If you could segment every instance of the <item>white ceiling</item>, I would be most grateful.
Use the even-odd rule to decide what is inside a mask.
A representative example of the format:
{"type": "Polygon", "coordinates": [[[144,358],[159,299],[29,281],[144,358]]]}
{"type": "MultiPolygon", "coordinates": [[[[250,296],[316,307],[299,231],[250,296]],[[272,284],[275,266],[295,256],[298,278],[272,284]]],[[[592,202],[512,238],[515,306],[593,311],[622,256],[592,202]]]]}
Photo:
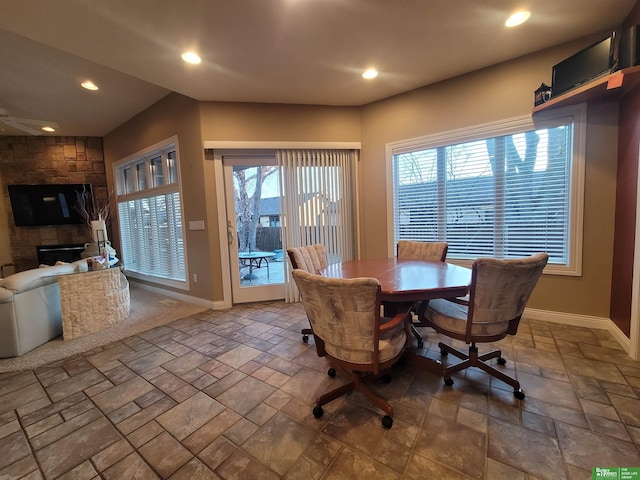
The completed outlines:
{"type": "MultiPolygon", "coordinates": [[[[19,0],[0,0],[0,107],[13,116],[56,121],[60,127],[54,135],[102,136],[172,91],[203,101],[223,101],[336,105],[362,105],[432,83],[619,26],[633,7],[635,0],[491,0],[19,0]],[[528,6],[533,15],[525,25],[510,30],[503,26],[506,17],[521,6],[528,6]],[[204,61],[199,67],[186,64],[179,57],[186,48],[198,50],[204,61]],[[374,65],[381,74],[372,82],[361,79],[363,69],[374,65]],[[99,92],[87,92],[78,85],[88,77],[100,86],[99,92]]],[[[0,135],[25,135],[21,131],[0,125],[0,135]]]]}

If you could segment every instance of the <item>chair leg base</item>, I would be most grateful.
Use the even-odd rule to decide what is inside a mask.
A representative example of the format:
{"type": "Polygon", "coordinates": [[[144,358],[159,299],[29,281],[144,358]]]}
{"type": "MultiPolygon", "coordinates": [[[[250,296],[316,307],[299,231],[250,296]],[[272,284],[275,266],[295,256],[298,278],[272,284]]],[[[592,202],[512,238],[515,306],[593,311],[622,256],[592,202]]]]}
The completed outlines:
{"type": "Polygon", "coordinates": [[[443,373],[445,384],[449,386],[453,385],[452,374],[473,366],[477,367],[494,377],[513,387],[514,391],[514,396],[519,399],[524,399],[524,392],[521,390],[519,381],[507,375],[486,363],[490,359],[497,358],[498,364],[503,365],[507,362],[502,358],[501,350],[494,350],[478,356],[478,349],[474,343],[470,344],[468,354],[441,342],[439,347],[443,355],[450,353],[463,361],[454,365],[448,366],[443,369],[443,373]]]}
{"type": "Polygon", "coordinates": [[[424,341],[421,335],[414,324],[411,324],[411,331],[414,337],[416,338],[417,342],[418,348],[422,349],[424,345],[424,341]]]}
{"type": "Polygon", "coordinates": [[[313,330],[310,328],[305,328],[301,330],[302,337],[302,341],[305,343],[308,343],[309,337],[309,336],[313,334],[313,330]]]}
{"type": "MultiPolygon", "coordinates": [[[[318,397],[313,410],[313,414],[316,418],[320,418],[323,414],[322,405],[326,404],[342,396],[350,393],[355,390],[359,391],[367,397],[372,403],[386,414],[382,420],[382,425],[386,428],[391,428],[393,421],[393,408],[384,398],[380,397],[365,385],[381,377],[380,375],[366,374],[362,375],[348,371],[335,364],[331,369],[338,372],[342,377],[350,380],[349,382],[334,389],[318,397]]],[[[382,375],[383,381],[386,375],[382,375]]]]}
{"type": "Polygon", "coordinates": [[[385,428],[389,429],[392,427],[393,423],[393,418],[387,415],[384,415],[382,419],[382,424],[385,428]]]}
{"type": "Polygon", "coordinates": [[[417,329],[417,327],[426,327],[430,325],[423,321],[426,310],[429,302],[427,301],[420,301],[413,305],[410,310],[417,315],[418,321],[416,322],[411,322],[411,330],[418,343],[418,348],[423,348],[424,344],[424,339],[420,333],[417,329]]]}

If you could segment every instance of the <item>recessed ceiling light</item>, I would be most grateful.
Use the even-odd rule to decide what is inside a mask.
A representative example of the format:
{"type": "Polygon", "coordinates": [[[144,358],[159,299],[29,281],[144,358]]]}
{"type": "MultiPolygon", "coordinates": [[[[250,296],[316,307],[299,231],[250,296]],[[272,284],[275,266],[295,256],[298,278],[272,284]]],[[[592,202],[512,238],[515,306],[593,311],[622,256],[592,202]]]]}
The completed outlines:
{"type": "Polygon", "coordinates": [[[191,64],[199,64],[201,63],[201,59],[199,55],[194,52],[184,52],[181,56],[184,61],[191,64]]]}
{"type": "Polygon", "coordinates": [[[81,86],[86,89],[89,90],[95,91],[99,89],[98,86],[91,81],[89,80],[88,80],[81,83],[81,86]]]}
{"type": "Polygon", "coordinates": [[[530,11],[520,11],[511,15],[505,22],[505,26],[510,27],[518,26],[528,20],[530,16],[530,11]]]}
{"type": "Polygon", "coordinates": [[[378,73],[376,69],[370,68],[371,69],[367,69],[362,75],[363,78],[368,79],[372,79],[376,77],[377,77],[378,73]]]}
{"type": "Polygon", "coordinates": [[[46,132],[53,132],[56,130],[52,127],[48,126],[44,126],[43,128],[42,126],[42,130],[46,132]]]}

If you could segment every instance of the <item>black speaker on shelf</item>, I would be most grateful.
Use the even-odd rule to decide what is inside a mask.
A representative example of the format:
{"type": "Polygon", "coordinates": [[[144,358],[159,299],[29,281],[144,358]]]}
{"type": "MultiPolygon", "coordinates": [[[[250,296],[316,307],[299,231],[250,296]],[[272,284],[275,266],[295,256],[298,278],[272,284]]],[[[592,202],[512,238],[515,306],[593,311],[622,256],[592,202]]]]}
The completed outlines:
{"type": "Polygon", "coordinates": [[[622,69],[640,64],[640,25],[636,25],[625,29],[620,32],[618,48],[618,69],[622,69]]]}
{"type": "Polygon", "coordinates": [[[578,52],[553,66],[552,71],[552,90],[551,97],[555,97],[583,84],[610,73],[615,66],[615,57],[614,44],[615,36],[612,32],[612,34],[578,52]]]}

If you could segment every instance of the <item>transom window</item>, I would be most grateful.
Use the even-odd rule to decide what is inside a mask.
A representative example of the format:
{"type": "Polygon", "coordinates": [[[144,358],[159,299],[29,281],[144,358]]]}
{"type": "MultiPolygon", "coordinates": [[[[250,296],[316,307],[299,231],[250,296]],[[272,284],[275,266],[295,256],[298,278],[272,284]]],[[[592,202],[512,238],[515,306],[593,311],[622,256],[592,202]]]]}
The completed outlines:
{"type": "Polygon", "coordinates": [[[583,152],[584,108],[574,108],[532,121],[530,116],[391,145],[393,238],[393,246],[399,240],[446,241],[449,245],[447,258],[466,262],[478,257],[515,258],[542,251],[550,255],[548,273],[580,275],[581,237],[584,156],[583,152]]]}
{"type": "Polygon", "coordinates": [[[119,222],[122,240],[122,256],[127,273],[160,283],[186,289],[186,267],[181,197],[178,179],[179,168],[177,142],[174,140],[151,148],[119,163],[115,168],[119,222]]]}

